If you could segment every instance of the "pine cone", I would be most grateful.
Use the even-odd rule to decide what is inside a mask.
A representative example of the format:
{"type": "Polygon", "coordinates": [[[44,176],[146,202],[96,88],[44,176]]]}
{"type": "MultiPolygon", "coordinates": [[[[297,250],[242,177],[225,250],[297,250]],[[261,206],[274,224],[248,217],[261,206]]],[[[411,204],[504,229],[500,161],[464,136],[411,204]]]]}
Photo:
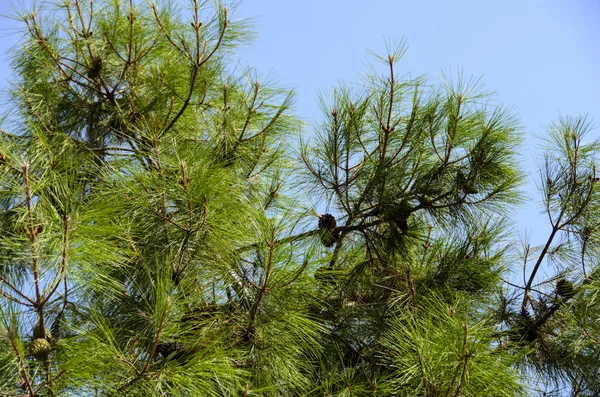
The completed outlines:
{"type": "Polygon", "coordinates": [[[100,76],[101,70],[102,72],[103,63],[102,59],[98,57],[92,59],[92,63],[90,68],[88,71],[88,78],[93,79],[94,79],[100,76]]]}
{"type": "Polygon", "coordinates": [[[318,225],[320,233],[320,238],[323,245],[328,248],[332,246],[337,242],[339,238],[339,234],[336,230],[336,221],[334,216],[328,213],[327,213],[319,217],[318,225]]]}
{"type": "Polygon", "coordinates": [[[522,321],[526,323],[533,323],[533,318],[529,312],[525,309],[522,309],[520,313],[522,321]]]}
{"type": "Polygon", "coordinates": [[[37,339],[44,338],[48,341],[52,340],[52,335],[49,329],[45,328],[44,336],[42,336],[42,331],[39,323],[37,323],[34,327],[33,329],[32,336],[34,340],[37,339]]]}
{"type": "Polygon", "coordinates": [[[404,234],[406,234],[408,231],[408,222],[406,218],[401,218],[396,221],[396,224],[400,231],[404,234]]]}
{"type": "Polygon", "coordinates": [[[463,190],[464,193],[469,194],[477,194],[478,192],[473,183],[468,180],[461,170],[460,169],[457,173],[456,182],[459,189],[463,190]]]}
{"type": "Polygon", "coordinates": [[[320,230],[327,230],[332,231],[335,229],[336,225],[336,220],[334,216],[328,213],[326,213],[319,217],[318,226],[320,230]]]}
{"type": "Polygon", "coordinates": [[[531,315],[527,310],[522,310],[518,319],[515,330],[516,332],[514,336],[517,342],[522,342],[533,343],[539,338],[539,334],[538,330],[535,325],[535,321],[531,315]]]}
{"type": "Polygon", "coordinates": [[[41,338],[38,338],[33,340],[30,346],[30,354],[37,358],[42,358],[51,351],[51,346],[49,342],[45,339],[41,338]]]}
{"type": "Polygon", "coordinates": [[[563,298],[568,299],[573,297],[576,293],[573,283],[568,280],[564,279],[560,279],[556,284],[556,293],[563,298]]]}
{"type": "Polygon", "coordinates": [[[405,235],[408,231],[408,219],[411,214],[412,210],[410,206],[405,200],[400,203],[394,203],[386,207],[384,211],[384,216],[387,221],[391,222],[405,235]]]}
{"type": "Polygon", "coordinates": [[[156,349],[156,353],[164,358],[168,357],[172,354],[177,352],[182,349],[182,346],[177,342],[161,342],[157,344],[156,349]]]}

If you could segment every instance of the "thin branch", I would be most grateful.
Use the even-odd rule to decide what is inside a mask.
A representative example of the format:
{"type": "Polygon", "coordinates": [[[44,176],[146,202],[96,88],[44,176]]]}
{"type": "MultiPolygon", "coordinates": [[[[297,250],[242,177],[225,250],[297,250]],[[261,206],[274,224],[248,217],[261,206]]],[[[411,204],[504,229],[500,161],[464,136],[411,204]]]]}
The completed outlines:
{"type": "Polygon", "coordinates": [[[5,278],[2,276],[0,276],[0,281],[1,281],[6,285],[13,291],[27,301],[33,307],[37,306],[36,305],[36,301],[29,297],[24,294],[17,288],[5,278]]]}
{"type": "Polygon", "coordinates": [[[12,333],[9,338],[12,348],[16,355],[18,360],[19,370],[21,373],[21,377],[22,377],[30,397],[35,397],[35,392],[33,388],[29,373],[25,360],[17,346],[12,328],[8,330],[12,333]]]}

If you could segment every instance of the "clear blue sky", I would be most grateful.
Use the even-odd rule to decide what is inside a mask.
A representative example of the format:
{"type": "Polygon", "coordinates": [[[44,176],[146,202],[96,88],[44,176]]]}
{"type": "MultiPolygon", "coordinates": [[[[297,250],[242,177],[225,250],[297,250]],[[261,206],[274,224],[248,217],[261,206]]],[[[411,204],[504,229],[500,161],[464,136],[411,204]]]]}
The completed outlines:
{"type": "MultiPolygon", "coordinates": [[[[252,17],[259,37],[251,45],[243,48],[240,53],[244,63],[254,66],[265,75],[272,72],[282,84],[297,89],[297,114],[306,122],[314,124],[320,117],[316,101],[318,94],[342,81],[355,81],[369,59],[366,50],[385,52],[385,39],[407,39],[410,48],[399,66],[401,71],[419,74],[439,75],[442,69],[462,70],[466,76],[483,76],[483,82],[487,88],[497,91],[497,99],[506,105],[513,105],[520,118],[527,137],[523,150],[528,161],[525,165],[533,176],[537,175],[533,159],[536,140],[532,134],[540,134],[545,126],[562,115],[588,114],[600,126],[600,0],[495,0],[440,0],[430,1],[374,0],[370,1],[314,0],[293,1],[271,0],[247,0],[239,5],[237,18],[252,17]]],[[[519,215],[519,226],[538,230],[533,241],[546,237],[538,231],[545,229],[545,218],[538,215],[541,207],[531,203],[519,215]]],[[[0,51],[5,52],[18,39],[4,30],[0,40],[0,51]]],[[[0,64],[0,80],[5,88],[8,66],[5,55],[0,64]]],[[[0,0],[0,14],[9,14],[11,0],[0,0]]],[[[1,27],[10,29],[13,21],[3,20],[1,27]]],[[[595,139],[600,135],[600,129],[592,134],[595,139]]],[[[29,0],[18,1],[27,4],[29,0]]]]}

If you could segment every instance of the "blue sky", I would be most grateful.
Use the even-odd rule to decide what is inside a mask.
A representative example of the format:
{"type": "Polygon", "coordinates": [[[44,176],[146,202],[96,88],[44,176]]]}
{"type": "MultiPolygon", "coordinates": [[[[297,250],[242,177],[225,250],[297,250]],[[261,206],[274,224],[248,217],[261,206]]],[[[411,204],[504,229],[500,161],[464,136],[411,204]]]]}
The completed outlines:
{"type": "MultiPolygon", "coordinates": [[[[295,89],[297,93],[296,114],[308,123],[307,132],[320,118],[317,102],[317,93],[326,91],[341,81],[354,82],[364,70],[369,59],[367,50],[385,53],[385,39],[407,39],[409,49],[399,66],[399,72],[439,76],[442,70],[462,70],[465,76],[481,76],[486,88],[497,91],[497,101],[513,106],[521,121],[526,138],[523,149],[526,169],[535,177],[535,148],[538,142],[534,134],[543,134],[543,127],[562,115],[587,114],[600,126],[600,0],[518,0],[484,1],[480,0],[430,1],[373,0],[369,1],[313,0],[296,1],[248,0],[239,5],[235,18],[252,18],[258,37],[252,44],[240,50],[242,63],[254,66],[264,75],[273,74],[281,84],[295,89]]],[[[518,213],[519,226],[536,230],[533,241],[544,238],[545,218],[539,215],[540,205],[531,203],[518,213]]],[[[13,21],[3,19],[1,25],[0,52],[5,53],[16,41],[13,21]]],[[[2,56],[0,64],[0,83],[4,88],[9,75],[7,56],[2,56]]],[[[11,0],[0,0],[0,14],[9,14],[11,0]]],[[[600,134],[599,128],[591,135],[596,139],[600,134]]],[[[19,4],[32,2],[28,0],[18,0],[19,4]]]]}

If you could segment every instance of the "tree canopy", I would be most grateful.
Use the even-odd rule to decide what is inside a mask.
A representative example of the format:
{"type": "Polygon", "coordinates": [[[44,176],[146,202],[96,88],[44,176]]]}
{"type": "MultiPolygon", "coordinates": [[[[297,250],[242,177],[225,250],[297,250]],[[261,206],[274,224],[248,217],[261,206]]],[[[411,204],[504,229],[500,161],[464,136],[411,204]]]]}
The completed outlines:
{"type": "Polygon", "coordinates": [[[293,113],[293,91],[262,80],[259,71],[237,67],[235,48],[253,34],[246,24],[233,18],[235,10],[215,1],[141,3],[131,0],[60,0],[21,14],[24,37],[12,56],[11,112],[5,115],[0,137],[0,395],[12,396],[574,396],[600,396],[600,313],[598,268],[600,191],[596,171],[599,143],[587,138],[593,124],[584,117],[565,117],[549,126],[537,184],[551,232],[540,248],[517,240],[512,217],[523,196],[519,189],[525,179],[518,153],[523,132],[513,111],[494,101],[479,80],[450,75],[440,79],[399,75],[396,68],[406,48],[404,41],[390,47],[355,85],[341,85],[321,97],[322,119],[310,134],[293,113]]]}

